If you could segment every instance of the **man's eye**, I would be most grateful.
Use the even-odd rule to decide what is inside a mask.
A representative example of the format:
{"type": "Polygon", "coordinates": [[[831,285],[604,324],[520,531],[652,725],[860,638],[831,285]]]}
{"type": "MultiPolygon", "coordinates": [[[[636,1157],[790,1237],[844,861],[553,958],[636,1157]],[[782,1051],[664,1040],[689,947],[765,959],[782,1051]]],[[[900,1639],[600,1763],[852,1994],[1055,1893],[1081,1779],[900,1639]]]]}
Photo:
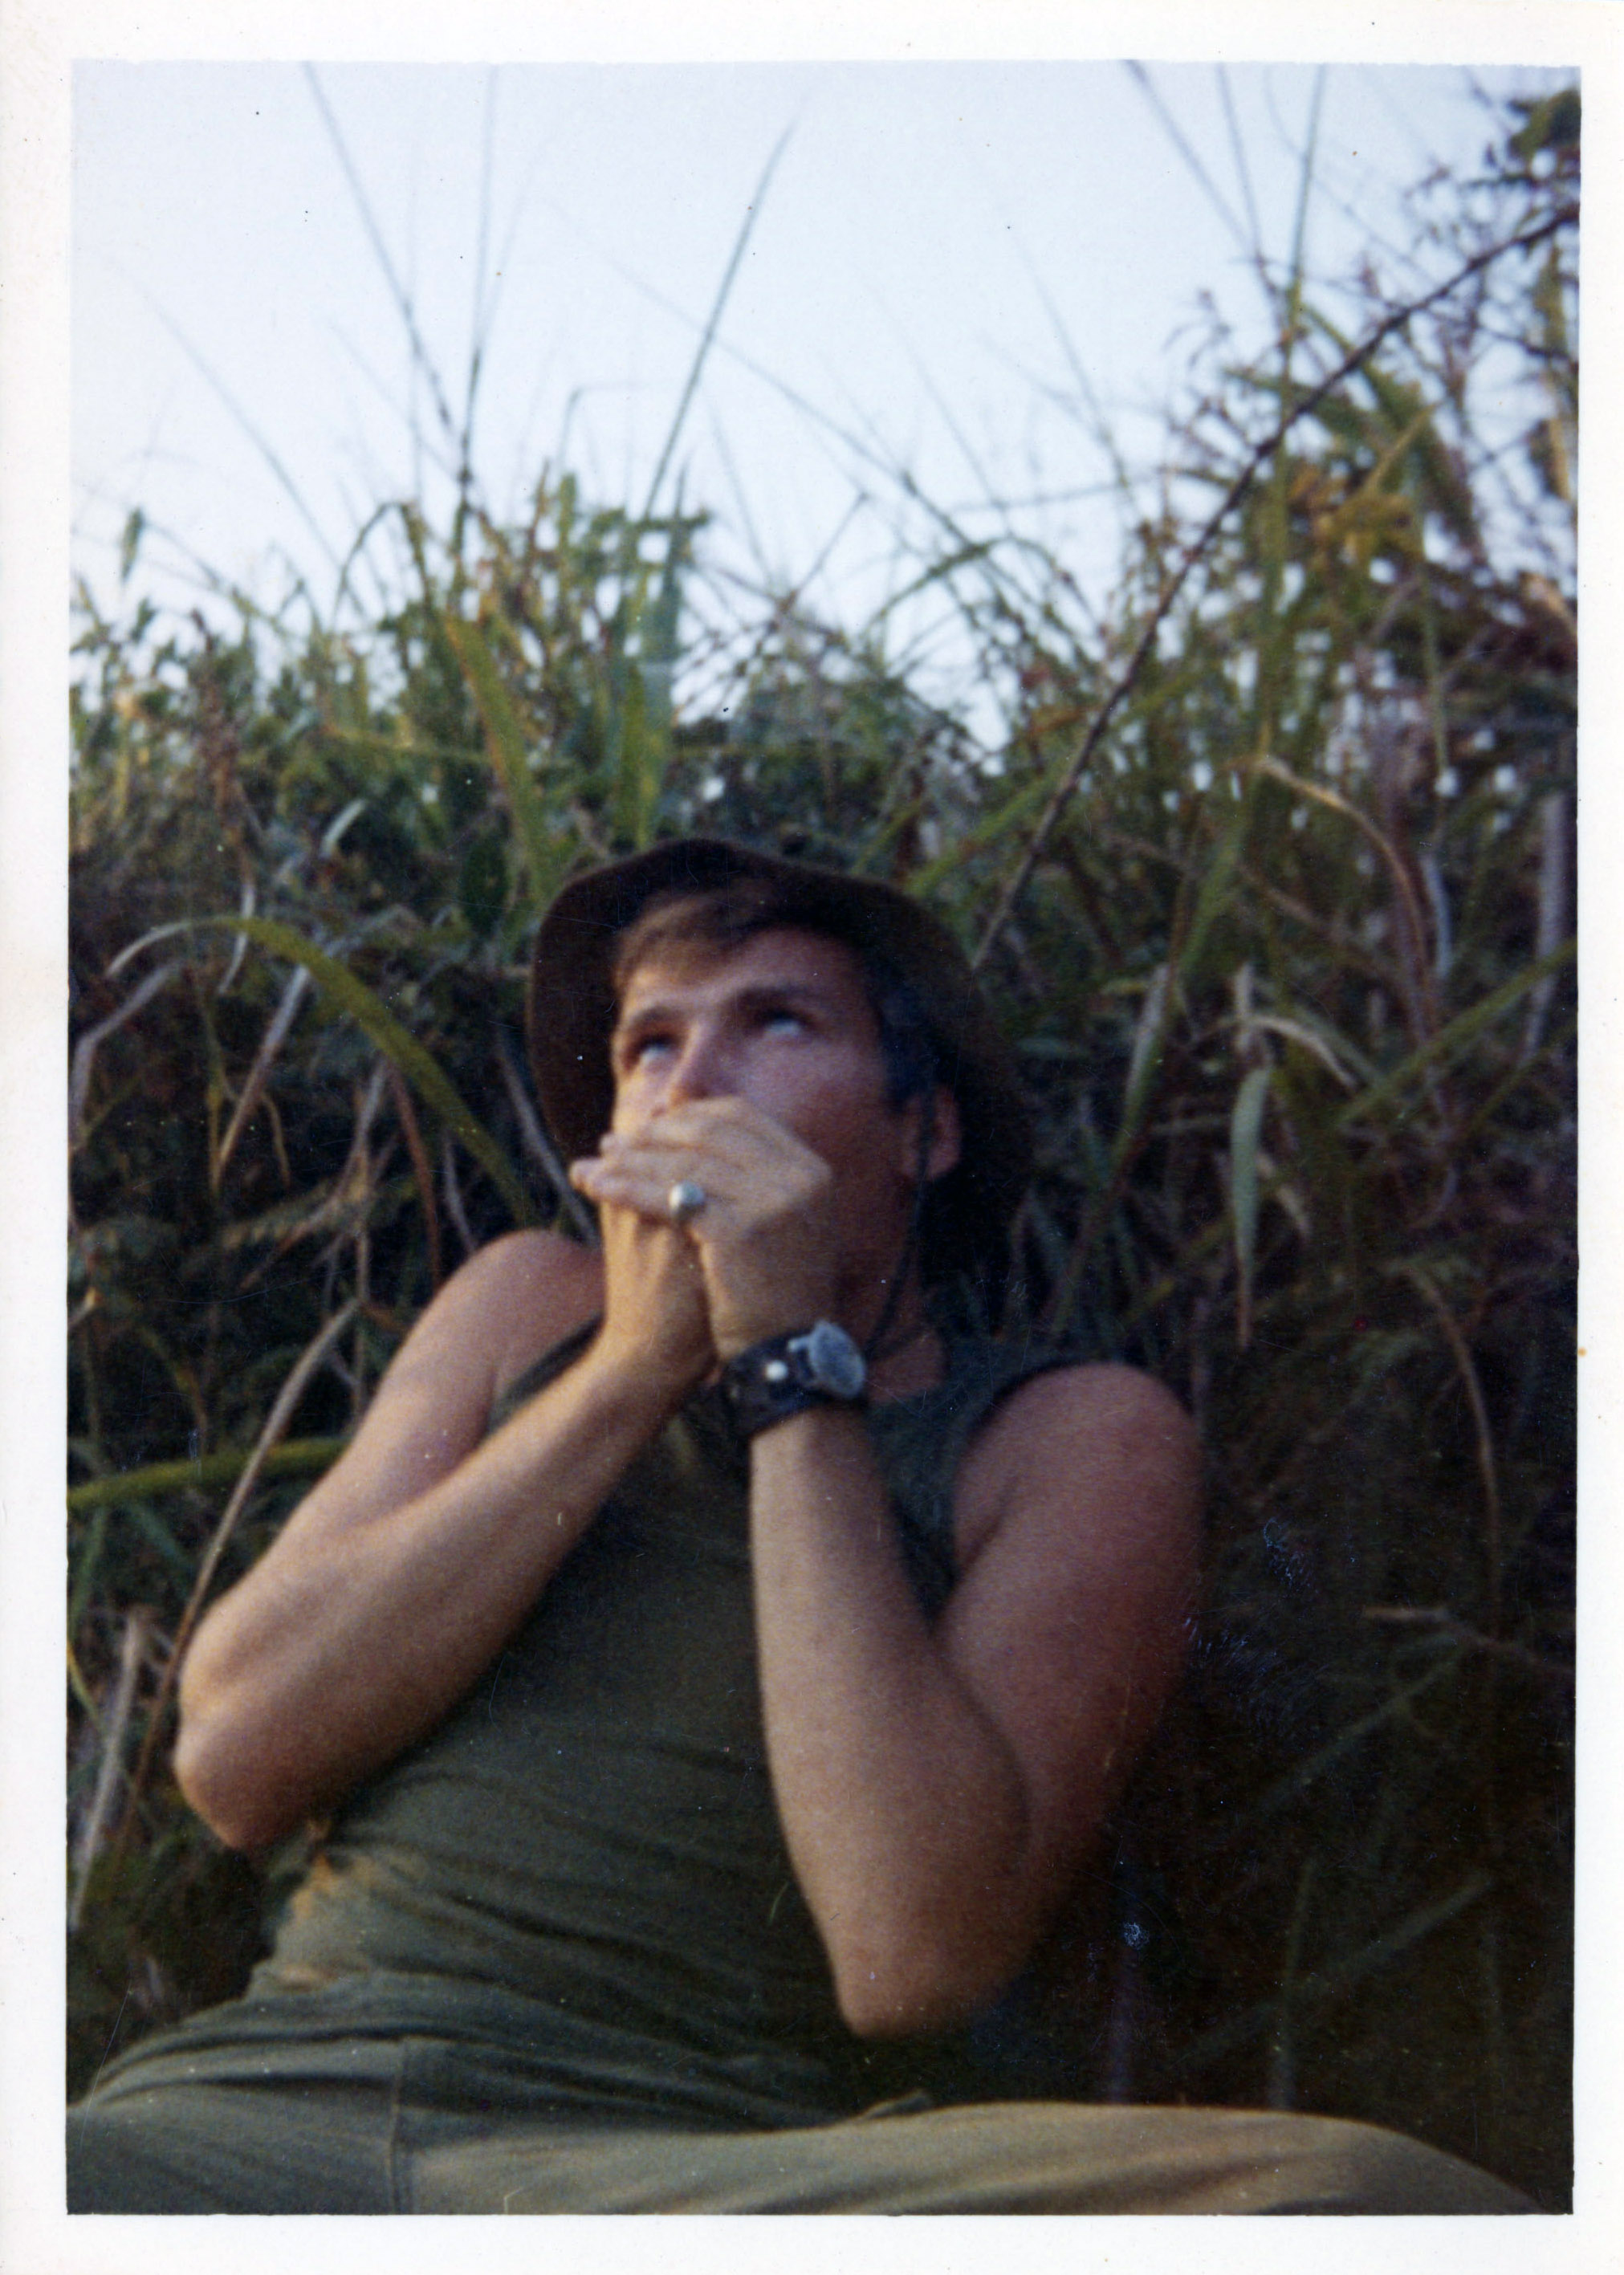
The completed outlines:
{"type": "Polygon", "coordinates": [[[672,1047],[672,1039],[665,1033],[653,1032],[640,1036],[628,1045],[623,1054],[626,1063],[631,1067],[640,1066],[672,1047]]]}
{"type": "Polygon", "coordinates": [[[767,1010],[763,1016],[762,1027],[768,1032],[801,1032],[805,1029],[806,1021],[801,1013],[786,1006],[767,1010]]]}

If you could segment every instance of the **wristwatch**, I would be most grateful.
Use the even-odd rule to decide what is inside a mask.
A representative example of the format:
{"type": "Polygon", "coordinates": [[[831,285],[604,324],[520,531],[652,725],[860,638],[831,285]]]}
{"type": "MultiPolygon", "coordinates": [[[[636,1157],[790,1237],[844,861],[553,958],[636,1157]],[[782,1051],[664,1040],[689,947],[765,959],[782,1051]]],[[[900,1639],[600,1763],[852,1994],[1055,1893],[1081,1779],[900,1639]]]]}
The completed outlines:
{"type": "Polygon", "coordinates": [[[868,1371],[861,1350],[842,1327],[823,1319],[809,1328],[768,1338],[742,1351],[724,1367],[721,1379],[724,1397],[737,1429],[746,1438],[820,1403],[851,1404],[862,1400],[868,1371]]]}

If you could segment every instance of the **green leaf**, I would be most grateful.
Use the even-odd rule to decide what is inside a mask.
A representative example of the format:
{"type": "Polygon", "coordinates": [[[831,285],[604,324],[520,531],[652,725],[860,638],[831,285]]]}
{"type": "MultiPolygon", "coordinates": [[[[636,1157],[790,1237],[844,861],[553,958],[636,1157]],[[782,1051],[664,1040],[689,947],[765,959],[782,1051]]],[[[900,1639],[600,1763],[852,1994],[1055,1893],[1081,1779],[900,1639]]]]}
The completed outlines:
{"type": "Polygon", "coordinates": [[[954,840],[947,850],[915,871],[909,881],[909,890],[917,896],[926,899],[941,884],[963,870],[968,857],[988,849],[1037,814],[1051,792],[1052,782],[1046,775],[1031,782],[1010,796],[986,818],[954,840]]]}
{"type": "MultiPolygon", "coordinates": [[[[68,1636],[77,1635],[98,1577],[107,1536],[108,1515],[105,1505],[94,1508],[84,1542],[71,1558],[72,1577],[68,1621],[68,1636]]],[[[92,1482],[101,1484],[107,1481],[100,1479],[92,1482]]]]}
{"type": "MultiPolygon", "coordinates": [[[[90,1479],[69,1489],[66,1497],[69,1512],[101,1511],[145,1499],[191,1489],[212,1493],[234,1483],[252,1457],[252,1448],[231,1448],[194,1459],[180,1459],[146,1465],[137,1470],[90,1479]]],[[[340,1437],[284,1440],[264,1458],[261,1472],[267,1476],[316,1474],[331,1465],[349,1441],[340,1437]]],[[[93,1533],[87,1557],[98,1546],[100,1536],[93,1533]]]]}
{"type": "Polygon", "coordinates": [[[189,1586],[193,1577],[193,1563],[174,1538],[173,1533],[145,1500],[132,1499],[126,1504],[125,1514],[131,1524],[184,1589],[189,1586]]]}
{"type": "Polygon", "coordinates": [[[1178,962],[1180,977],[1187,980],[1193,978],[1211,926],[1228,902],[1231,883],[1250,830],[1251,799],[1244,798],[1235,818],[1220,840],[1199,891],[1190,926],[1181,949],[1178,962]]]}
{"type": "Polygon", "coordinates": [[[120,582],[127,581],[137,558],[145,528],[144,516],[140,507],[135,507],[128,515],[121,535],[119,565],[120,582]]]}
{"type": "Polygon", "coordinates": [[[633,664],[627,669],[623,694],[614,713],[610,746],[616,750],[614,811],[616,833],[635,848],[642,849],[649,841],[664,771],[664,752],[649,710],[642,672],[633,664]]]}
{"type": "Polygon", "coordinates": [[[563,881],[573,855],[573,844],[552,832],[530,767],[523,729],[488,645],[476,625],[447,611],[442,616],[444,632],[458,661],[480,716],[490,759],[504,790],[528,873],[532,904],[538,913],[550,902],[563,881]]]}
{"type": "Polygon", "coordinates": [[[1549,97],[1530,102],[1514,102],[1512,108],[1524,113],[1528,123],[1510,140],[1509,149],[1529,162],[1543,149],[1574,150],[1580,147],[1581,95],[1578,87],[1569,87],[1549,97]]]}
{"type": "Polygon", "coordinates": [[[325,1000],[351,1018],[404,1077],[496,1185],[517,1224],[533,1225],[537,1214],[523,1184],[496,1142],[465,1102],[427,1049],[389,1012],[376,994],[343,964],[279,920],[251,916],[223,916],[187,920],[162,926],[145,935],[140,946],[197,929],[236,930],[244,933],[259,945],[304,966],[325,1000]]]}
{"type": "Polygon", "coordinates": [[[1262,1065],[1249,1071],[1242,1084],[1231,1115],[1230,1144],[1232,1214],[1238,1277],[1237,1340],[1241,1349],[1246,1349],[1250,1340],[1251,1311],[1259,1201],[1258,1160],[1263,1119],[1271,1084],[1271,1069],[1262,1065]]]}
{"type": "Polygon", "coordinates": [[[1450,1059],[1520,1000],[1537,982],[1574,958],[1577,942],[1571,938],[1459,1015],[1421,1047],[1344,1106],[1336,1119],[1339,1129],[1347,1129],[1389,1099],[1431,1065],[1450,1059]]]}

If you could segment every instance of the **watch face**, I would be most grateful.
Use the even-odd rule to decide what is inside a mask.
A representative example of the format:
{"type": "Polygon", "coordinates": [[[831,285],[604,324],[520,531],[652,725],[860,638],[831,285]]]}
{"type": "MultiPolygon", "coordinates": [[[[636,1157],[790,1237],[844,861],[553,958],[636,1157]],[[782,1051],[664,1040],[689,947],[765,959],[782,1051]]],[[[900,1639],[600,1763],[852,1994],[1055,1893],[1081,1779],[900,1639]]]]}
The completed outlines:
{"type": "Polygon", "coordinates": [[[844,1329],[827,1321],[819,1321],[801,1342],[813,1386],[840,1399],[854,1399],[861,1394],[866,1379],[866,1367],[860,1350],[844,1329]]]}

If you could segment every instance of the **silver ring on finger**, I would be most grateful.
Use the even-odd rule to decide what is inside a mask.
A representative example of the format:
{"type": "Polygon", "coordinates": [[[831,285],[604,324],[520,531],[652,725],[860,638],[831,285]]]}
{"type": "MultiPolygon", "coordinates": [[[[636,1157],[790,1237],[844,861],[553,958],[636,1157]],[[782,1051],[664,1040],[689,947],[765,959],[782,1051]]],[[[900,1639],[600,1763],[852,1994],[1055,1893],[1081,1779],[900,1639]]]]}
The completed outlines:
{"type": "Polygon", "coordinates": [[[703,1185],[691,1179],[682,1179],[671,1185],[667,1198],[668,1213],[673,1224],[682,1226],[687,1224],[706,1207],[709,1197],[703,1185]]]}

